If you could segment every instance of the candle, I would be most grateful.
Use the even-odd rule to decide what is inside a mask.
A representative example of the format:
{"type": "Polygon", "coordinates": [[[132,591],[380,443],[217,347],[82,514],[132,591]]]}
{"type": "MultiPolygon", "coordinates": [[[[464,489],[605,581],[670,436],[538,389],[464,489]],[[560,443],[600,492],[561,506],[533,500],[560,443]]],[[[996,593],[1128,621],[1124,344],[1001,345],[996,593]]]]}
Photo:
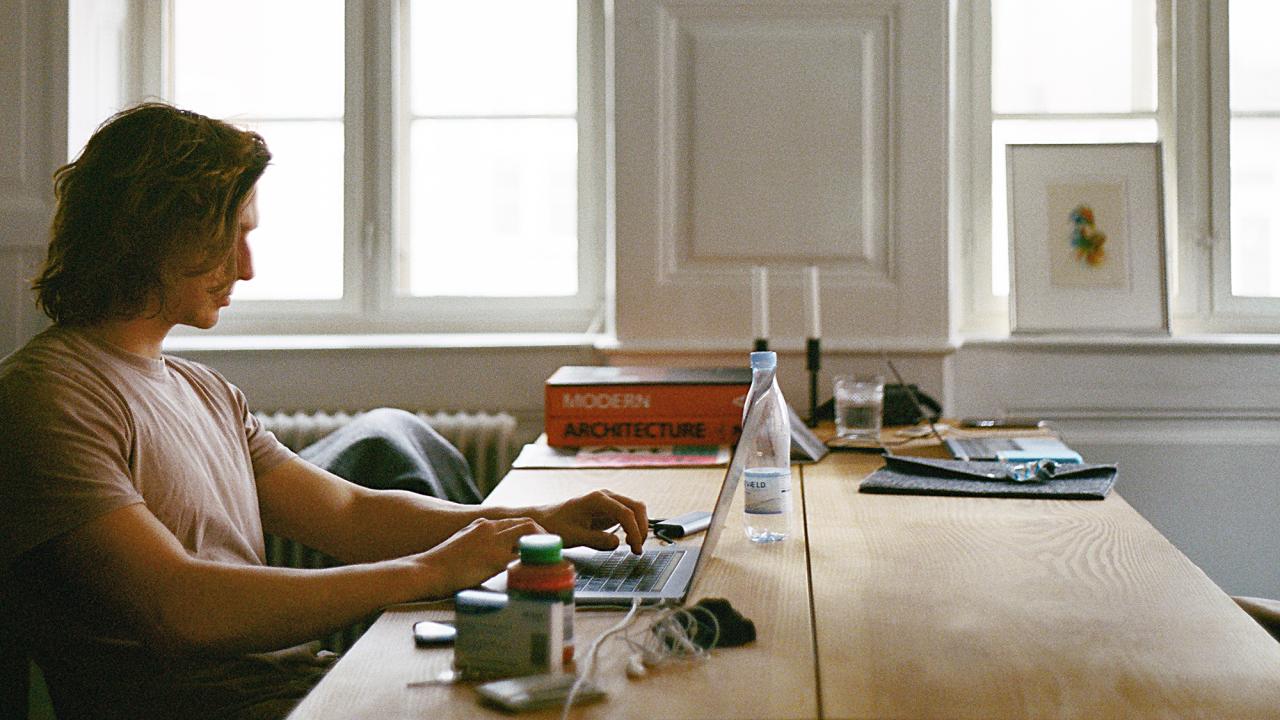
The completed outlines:
{"type": "Polygon", "coordinates": [[[806,314],[808,321],[808,338],[814,339],[821,338],[819,288],[819,268],[815,265],[808,267],[806,279],[806,314]]]}
{"type": "Polygon", "coordinates": [[[767,339],[769,330],[767,274],[767,268],[763,266],[755,266],[752,270],[753,325],[754,339],[767,339]]]}

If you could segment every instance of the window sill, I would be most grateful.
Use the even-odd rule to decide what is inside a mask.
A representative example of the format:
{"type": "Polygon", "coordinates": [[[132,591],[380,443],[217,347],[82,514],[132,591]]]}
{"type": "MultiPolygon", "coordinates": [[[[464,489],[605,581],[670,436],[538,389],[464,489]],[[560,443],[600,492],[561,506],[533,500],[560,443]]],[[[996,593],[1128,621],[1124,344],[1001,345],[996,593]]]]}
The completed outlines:
{"type": "Polygon", "coordinates": [[[972,349],[1041,349],[1090,351],[1112,349],[1179,352],[1188,351],[1273,351],[1280,347],[1280,334],[1204,334],[1171,336],[1165,335],[1083,334],[1010,335],[1002,336],[980,336],[965,338],[961,347],[972,349]]]}
{"type": "Polygon", "coordinates": [[[231,352],[367,350],[376,349],[409,350],[434,349],[514,349],[571,347],[592,348],[607,340],[607,336],[595,334],[569,333],[438,333],[432,334],[259,335],[190,335],[172,336],[166,339],[164,347],[165,352],[231,352]]]}

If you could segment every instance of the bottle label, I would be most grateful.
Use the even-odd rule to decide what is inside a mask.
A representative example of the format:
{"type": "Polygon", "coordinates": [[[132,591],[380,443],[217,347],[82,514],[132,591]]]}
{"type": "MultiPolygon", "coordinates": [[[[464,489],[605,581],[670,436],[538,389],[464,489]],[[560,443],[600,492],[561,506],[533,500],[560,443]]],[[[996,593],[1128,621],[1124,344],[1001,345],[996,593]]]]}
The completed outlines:
{"type": "Polygon", "coordinates": [[[791,493],[791,474],[789,469],[766,467],[744,469],[745,512],[752,514],[780,514],[790,512],[792,504],[791,493]]]}

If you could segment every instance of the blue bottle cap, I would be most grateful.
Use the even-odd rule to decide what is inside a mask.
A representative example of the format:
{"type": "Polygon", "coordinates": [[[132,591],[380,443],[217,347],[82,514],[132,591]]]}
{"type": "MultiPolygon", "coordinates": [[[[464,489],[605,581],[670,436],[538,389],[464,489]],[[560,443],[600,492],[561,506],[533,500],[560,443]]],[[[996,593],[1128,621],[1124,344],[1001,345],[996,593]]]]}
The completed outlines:
{"type": "Polygon", "coordinates": [[[775,369],[777,365],[777,356],[775,351],[755,351],[750,354],[750,361],[752,369],[775,369]]]}

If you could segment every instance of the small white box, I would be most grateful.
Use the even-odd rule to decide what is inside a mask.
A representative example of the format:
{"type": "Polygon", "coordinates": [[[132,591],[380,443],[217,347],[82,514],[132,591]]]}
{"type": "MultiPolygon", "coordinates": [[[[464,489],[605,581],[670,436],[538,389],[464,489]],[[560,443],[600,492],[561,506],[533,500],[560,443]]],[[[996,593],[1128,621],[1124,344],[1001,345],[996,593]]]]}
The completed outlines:
{"type": "Polygon", "coordinates": [[[455,643],[454,666],[466,679],[497,678],[563,672],[563,629],[564,603],[538,600],[509,599],[506,594],[468,590],[457,593],[455,600],[457,636],[455,643]]]}

